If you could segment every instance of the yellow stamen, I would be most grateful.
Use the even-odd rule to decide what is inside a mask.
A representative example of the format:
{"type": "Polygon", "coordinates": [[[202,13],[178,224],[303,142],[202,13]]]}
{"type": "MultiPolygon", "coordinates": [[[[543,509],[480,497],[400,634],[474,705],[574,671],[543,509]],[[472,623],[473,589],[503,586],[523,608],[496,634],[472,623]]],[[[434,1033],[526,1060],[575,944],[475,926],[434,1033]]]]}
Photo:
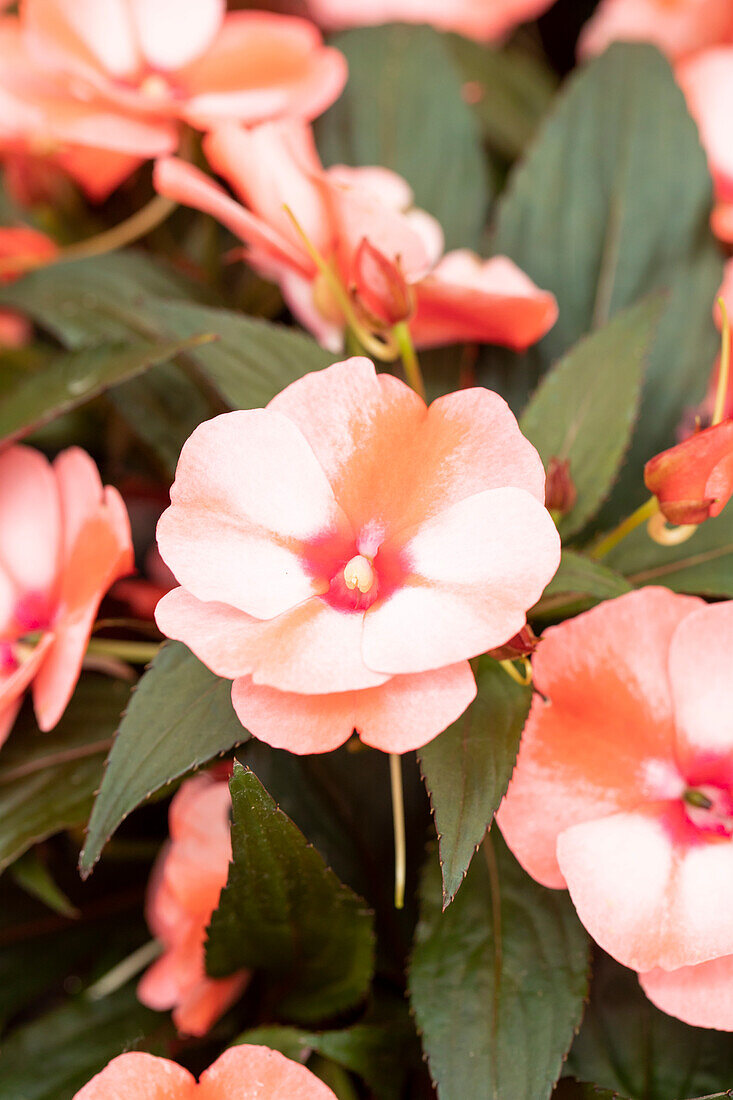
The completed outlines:
{"type": "Polygon", "coordinates": [[[729,320],[724,300],[719,297],[718,304],[722,317],[721,336],[721,353],[715,404],[712,421],[712,426],[719,424],[723,419],[725,410],[729,380],[730,368],[730,341],[731,337],[729,320]]]}
{"type": "Polygon", "coordinates": [[[358,589],[360,593],[365,594],[370,591],[374,583],[375,577],[373,567],[369,559],[361,555],[356,555],[345,566],[343,575],[346,586],[349,590],[358,589]]]}

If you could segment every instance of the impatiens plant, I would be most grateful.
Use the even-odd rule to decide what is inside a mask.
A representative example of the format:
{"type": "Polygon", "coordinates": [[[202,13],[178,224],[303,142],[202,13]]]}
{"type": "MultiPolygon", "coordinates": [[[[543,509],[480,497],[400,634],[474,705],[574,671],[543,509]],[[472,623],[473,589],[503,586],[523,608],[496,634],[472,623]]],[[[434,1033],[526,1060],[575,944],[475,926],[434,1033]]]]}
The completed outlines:
{"type": "Polygon", "coordinates": [[[0,8],[0,1100],[720,1100],[733,1093],[733,725],[733,393],[730,359],[733,128],[729,117],[733,0],[417,0],[266,2],[261,11],[240,0],[19,0],[0,8]]]}

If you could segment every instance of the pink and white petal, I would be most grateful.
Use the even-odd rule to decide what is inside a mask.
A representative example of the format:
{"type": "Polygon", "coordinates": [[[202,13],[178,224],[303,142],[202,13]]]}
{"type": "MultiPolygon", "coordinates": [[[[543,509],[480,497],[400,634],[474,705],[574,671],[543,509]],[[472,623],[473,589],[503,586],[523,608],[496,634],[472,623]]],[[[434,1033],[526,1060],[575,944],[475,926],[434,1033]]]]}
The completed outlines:
{"type": "Polygon", "coordinates": [[[369,166],[355,167],[344,165],[334,165],[326,170],[326,175],[330,182],[349,188],[356,188],[369,193],[384,206],[388,207],[396,212],[405,213],[412,207],[414,198],[412,189],[405,179],[389,169],[379,166],[369,166]]]}
{"type": "Polygon", "coordinates": [[[304,1066],[267,1047],[252,1045],[239,1045],[227,1049],[201,1076],[196,1100],[268,1100],[278,1098],[285,1100],[337,1100],[332,1090],[304,1066]]]}
{"type": "MultiPolygon", "coordinates": [[[[669,656],[669,671],[676,722],[678,751],[684,766],[692,771],[722,757],[730,760],[733,756],[733,727],[727,718],[733,709],[733,600],[700,607],[687,616],[678,626],[671,640],[669,656]]],[[[689,773],[691,783],[705,780],[689,773]]]]}
{"type": "Polygon", "coordinates": [[[225,121],[254,124],[280,116],[311,119],[323,112],[340,94],[346,81],[347,69],[344,57],[338,50],[323,45],[321,35],[312,23],[300,18],[257,11],[241,11],[228,14],[218,35],[205,53],[177,74],[177,79],[189,94],[181,114],[191,124],[208,130],[225,121]]]}
{"type": "Polygon", "coordinates": [[[294,316],[317,340],[324,348],[334,353],[342,352],[344,340],[344,323],[328,319],[316,304],[314,296],[314,279],[284,269],[276,279],[279,284],[284,301],[294,316]]]}
{"type": "Polygon", "coordinates": [[[43,454],[27,446],[15,445],[0,453],[0,565],[20,591],[46,596],[52,593],[57,583],[61,551],[61,511],[56,481],[50,464],[43,454]]]}
{"type": "Polygon", "coordinates": [[[686,97],[688,108],[699,127],[701,141],[706,152],[716,186],[717,199],[729,202],[733,197],[733,115],[731,111],[731,103],[733,99],[733,46],[722,45],[701,52],[676,68],[675,75],[686,97]]]}
{"type": "Polygon", "coordinates": [[[173,70],[186,65],[205,52],[220,30],[226,11],[226,0],[197,0],[181,9],[180,0],[130,0],[131,12],[141,51],[152,69],[173,70]]]}
{"type": "Polygon", "coordinates": [[[70,554],[84,525],[91,515],[102,510],[104,501],[104,490],[97,466],[89,454],[79,447],[71,447],[59,454],[53,464],[53,470],[57,480],[62,513],[63,543],[65,556],[70,554]]]}
{"type": "Polygon", "coordinates": [[[186,1069],[174,1062],[142,1052],[127,1052],[116,1057],[98,1074],[74,1095],[73,1100],[143,1100],[198,1100],[202,1100],[194,1078],[186,1069]]]}
{"type": "Polygon", "coordinates": [[[234,680],[232,687],[232,703],[239,720],[254,737],[274,748],[284,749],[300,756],[334,751],[350,738],[355,727],[355,692],[345,692],[317,695],[306,695],[283,691],[253,683],[251,677],[240,677],[234,680]]]}
{"type": "Polygon", "coordinates": [[[407,581],[382,603],[378,602],[365,614],[363,646],[364,660],[368,667],[391,674],[426,671],[464,660],[503,644],[526,624],[526,612],[536,602],[557,569],[560,558],[560,543],[556,528],[546,509],[525,489],[501,488],[483,491],[461,501],[409,532],[403,532],[399,540],[410,571],[407,581]]]}
{"type": "Polygon", "coordinates": [[[313,595],[327,591],[331,577],[314,576],[305,559],[305,542],[327,535],[350,540],[350,528],[323,471],[304,436],[288,417],[270,410],[260,409],[223,414],[198,426],[182,449],[171,494],[171,504],[159,521],[157,535],[161,555],[180,583],[199,599],[226,603],[261,619],[271,619],[313,595]]]}
{"type": "Polygon", "coordinates": [[[600,946],[621,963],[641,972],[657,968],[674,969],[733,953],[733,931],[728,915],[733,905],[733,846],[729,841],[704,843],[690,826],[679,803],[647,803],[643,808],[571,826],[557,838],[558,862],[582,923],[600,946]]]}
{"type": "Polygon", "coordinates": [[[698,964],[669,971],[657,969],[637,975],[645,993],[655,1006],[664,1012],[692,1026],[733,1032],[733,954],[698,964]]]}
{"type": "Polygon", "coordinates": [[[286,691],[314,695],[373,687],[389,678],[365,668],[361,655],[362,614],[337,611],[318,598],[311,599],[274,619],[261,622],[223,604],[199,601],[184,589],[176,589],[163,597],[156,610],[156,620],[161,631],[169,637],[182,641],[215,673],[230,678],[251,675],[254,681],[286,691]]]}
{"type": "Polygon", "coordinates": [[[172,157],[164,157],[156,162],[153,179],[154,185],[158,193],[179,203],[190,206],[215,218],[247,245],[271,260],[304,275],[310,275],[312,270],[311,261],[305,262],[302,251],[295,248],[284,238],[234,200],[205,174],[191,165],[172,157]]]}
{"type": "Polygon", "coordinates": [[[536,694],[524,732],[513,777],[497,818],[508,845],[527,872],[546,886],[560,888],[566,885],[556,859],[557,837],[570,826],[622,810],[630,810],[647,800],[679,797],[685,785],[676,761],[674,720],[667,665],[670,641],[679,624],[704,604],[697,598],[682,596],[663,588],[648,587],[610,601],[544,632],[532,661],[536,694]]]}
{"type": "Polygon", "coordinates": [[[387,374],[377,375],[372,361],[355,357],[318,372],[312,372],[283,390],[268,406],[292,419],[305,435],[327,475],[337,498],[357,531],[370,524],[381,524],[387,536],[439,513],[461,499],[487,489],[510,485],[526,489],[544,502],[544,471],[537,452],[521,433],[514,416],[501,396],[482,388],[464,390],[438,399],[427,409],[423,401],[404,383],[387,374]]]}
{"type": "Polygon", "coordinates": [[[142,60],[127,0],[24,0],[22,14],[25,31],[30,48],[40,62],[64,72],[88,77],[108,75],[114,78],[132,77],[136,74],[142,60]]]}

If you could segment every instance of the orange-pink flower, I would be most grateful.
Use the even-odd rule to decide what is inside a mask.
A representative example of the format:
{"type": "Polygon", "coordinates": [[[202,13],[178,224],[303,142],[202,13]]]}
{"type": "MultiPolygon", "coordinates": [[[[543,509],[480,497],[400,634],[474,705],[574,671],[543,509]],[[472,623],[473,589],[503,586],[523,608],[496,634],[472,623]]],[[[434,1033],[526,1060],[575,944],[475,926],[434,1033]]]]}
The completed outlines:
{"type": "Polygon", "coordinates": [[[120,1055],[78,1092],[72,1100],[287,1100],[336,1100],[334,1093],[307,1068],[266,1047],[250,1045],[229,1048],[202,1074],[198,1084],[190,1073],[177,1063],[142,1052],[131,1052],[120,1055]]]}
{"type": "Polygon", "coordinates": [[[646,41],[654,44],[672,59],[676,60],[704,48],[733,39],[733,4],[728,0],[635,0],[602,0],[592,18],[587,22],[579,39],[579,54],[585,56],[600,53],[613,41],[646,41]]]}
{"type": "Polygon", "coordinates": [[[646,486],[657,498],[661,512],[670,523],[678,525],[699,524],[720,514],[733,494],[733,418],[696,432],[680,443],[649,460],[645,465],[644,478],[646,486]]]}
{"type": "Polygon", "coordinates": [[[41,453],[20,444],[0,452],[0,744],[7,737],[27,688],[31,685],[38,725],[46,731],[59,721],[75,687],[100,601],[115,579],[133,569],[133,556],[128,518],[122,499],[114,488],[103,487],[96,466],[85,452],[75,447],[62,452],[51,465],[41,453]]]}
{"type": "Polygon", "coordinates": [[[205,950],[206,930],[227,879],[231,850],[229,819],[231,804],[228,783],[205,773],[186,780],[172,800],[169,813],[170,840],[158,858],[149,883],[146,911],[149,927],[164,946],[164,953],[146,972],[138,986],[138,998],[149,1007],[160,1011],[173,1010],[174,1023],[182,1033],[202,1036],[241,995],[249,980],[249,973],[244,971],[222,979],[210,979],[205,972],[205,950]]]}
{"type": "Polygon", "coordinates": [[[636,970],[649,997],[663,1010],[694,1025],[733,1030],[733,929],[729,917],[733,901],[733,736],[729,716],[732,700],[733,601],[714,605],[660,588],[648,588],[617,598],[546,631],[533,660],[536,695],[522,739],[516,770],[497,818],[505,838],[524,868],[545,887],[568,888],[581,920],[596,941],[619,962],[636,970]]]}
{"type": "Polygon", "coordinates": [[[733,101],[733,45],[720,45],[697,54],[677,67],[676,75],[686,97],[689,110],[698,125],[701,141],[706,152],[715,187],[717,204],[712,217],[713,231],[724,241],[733,241],[733,123],[731,119],[731,105],[733,101]]]}
{"type": "MultiPolygon", "coordinates": [[[[20,271],[24,260],[42,259],[51,260],[58,254],[58,247],[52,239],[37,230],[24,226],[0,227],[0,283],[12,281],[19,273],[7,266],[17,260],[20,271]]],[[[0,309],[0,346],[11,347],[22,347],[30,340],[31,326],[26,318],[14,311],[0,309]]]]}
{"type": "Polygon", "coordinates": [[[54,158],[81,184],[92,198],[103,198],[143,160],[173,151],[177,147],[182,121],[202,130],[229,118],[248,123],[285,115],[311,119],[330,105],[342,90],[346,77],[345,61],[338,51],[325,47],[316,28],[303,19],[256,11],[226,12],[225,0],[187,0],[184,7],[170,0],[23,0],[19,19],[8,15],[0,27],[0,144],[7,150],[54,158]]]}
{"type": "Polygon", "coordinates": [[[441,31],[452,31],[482,41],[489,41],[505,35],[519,24],[536,18],[551,6],[554,0],[452,0],[448,3],[443,0],[307,0],[308,11],[315,20],[328,29],[335,29],[395,22],[431,24],[441,31]]]}
{"type": "Polygon", "coordinates": [[[232,125],[219,127],[205,139],[205,152],[214,170],[228,181],[241,200],[239,204],[204,173],[172,157],[157,163],[154,180],[158,192],[215,216],[246,244],[246,259],[262,276],[277,281],[291,311],[327,348],[342,349],[346,317],[285,208],[291,210],[304,234],[328,264],[348,295],[367,316],[389,323],[415,311],[410,323],[413,339],[421,348],[460,341],[495,342],[522,350],[542,337],[557,319],[557,302],[551,293],[539,290],[509,259],[499,256],[485,262],[463,249],[443,255],[443,232],[434,218],[412,206],[412,192],[401,176],[380,167],[322,169],[309,127],[291,119],[247,129],[232,125]]]}
{"type": "Polygon", "coordinates": [[[182,449],[169,507],[157,527],[160,552],[182,586],[162,598],[155,615],[162,632],[185,642],[216,674],[233,680],[233,704],[242,723],[258,738],[296,753],[327,752],[346,741],[355,727],[365,743],[388,752],[404,752],[427,743],[462,713],[477,690],[467,659],[510,640],[524,626],[527,614],[559,563],[559,536],[544,506],[544,472],[537,452],[523,436],[503,399],[484,388],[465,390],[439,398],[429,407],[399,379],[376,372],[370,360],[357,358],[305,376],[277,396],[266,409],[228,413],[199,426],[182,449]]]}

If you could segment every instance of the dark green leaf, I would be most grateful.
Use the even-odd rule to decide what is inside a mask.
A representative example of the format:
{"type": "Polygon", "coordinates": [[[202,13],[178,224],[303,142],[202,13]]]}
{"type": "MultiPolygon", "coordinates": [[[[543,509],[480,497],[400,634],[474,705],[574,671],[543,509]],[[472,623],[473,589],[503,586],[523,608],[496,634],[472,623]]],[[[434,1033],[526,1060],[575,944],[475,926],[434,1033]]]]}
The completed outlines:
{"type": "Polygon", "coordinates": [[[120,682],[94,676],[83,676],[59,725],[49,733],[40,733],[28,709],[24,711],[0,757],[0,869],[4,868],[34,844],[59,831],[81,825],[86,819],[102,775],[103,763],[130,689],[120,682]]]}
{"type": "Polygon", "coordinates": [[[631,1098],[623,1096],[618,1092],[606,1090],[592,1084],[584,1083],[567,1078],[561,1081],[552,1096],[552,1100],[631,1100],[631,1098]]]}
{"type": "Polygon", "coordinates": [[[477,123],[461,94],[462,80],[447,39],[427,26],[390,25],[355,29],[336,36],[332,42],[344,53],[349,64],[349,81],[342,96],[318,123],[316,131],[319,149],[325,164],[378,165],[392,169],[407,180],[414,190],[416,205],[434,214],[443,228],[448,248],[479,245],[490,198],[487,172],[477,123]]]}
{"type": "Polygon", "coordinates": [[[40,858],[37,851],[29,851],[13,864],[9,872],[15,883],[27,893],[40,901],[57,914],[69,918],[78,917],[79,912],[72,904],[55,881],[46,865],[40,858]]]}
{"type": "Polygon", "coordinates": [[[706,521],[685,543],[671,547],[661,546],[652,540],[643,525],[628,536],[604,559],[614,568],[627,574],[630,581],[637,585],[660,584],[677,591],[716,597],[733,598],[733,502],[716,519],[706,521]]]}
{"type": "Polygon", "coordinates": [[[697,132],[668,63],[651,46],[618,43],[571,78],[528,155],[513,176],[499,206],[495,250],[510,256],[541,286],[556,292],[560,309],[559,320],[547,337],[514,370],[525,378],[525,387],[590,330],[604,326],[615,314],[658,287],[670,290],[646,374],[639,425],[618,493],[614,493],[614,515],[643,500],[642,462],[674,441],[675,429],[685,407],[701,399],[718,342],[711,316],[711,303],[722,278],[721,258],[707,227],[712,203],[710,176],[697,132]],[[675,149],[674,172],[670,167],[669,150],[675,149]]]}
{"type": "Polygon", "coordinates": [[[484,656],[480,661],[476,675],[478,690],[477,698],[459,720],[419,751],[418,756],[433,810],[438,834],[443,884],[443,905],[449,905],[459,888],[478,845],[482,841],[508,785],[515,762],[522,730],[528,713],[532,691],[513,682],[496,661],[484,656]]]}
{"type": "Polygon", "coordinates": [[[264,969],[281,988],[276,1007],[282,1017],[306,1024],[328,1018],[357,1005],[368,991],[374,964],[373,917],[357,896],[341,883],[291,821],[278,808],[252,772],[236,763],[231,785],[233,811],[232,834],[233,861],[227,883],[209,929],[207,969],[214,976],[224,976],[245,967],[264,969]]]}
{"type": "Polygon", "coordinates": [[[0,1068],[0,1094],[4,1100],[68,1100],[115,1056],[129,1049],[140,1046],[151,1033],[160,1026],[160,1016],[142,1007],[137,1000],[134,987],[128,987],[117,994],[95,1003],[79,998],[14,1031],[4,1040],[0,1068]]]}
{"type": "Polygon", "coordinates": [[[173,780],[247,739],[249,735],[239,722],[231,705],[230,682],[216,677],[179,642],[164,645],[135,689],[114,741],[88,827],[86,844],[80,858],[80,870],[85,878],[90,873],[108,839],[128,814],[152,794],[173,780]]]}
{"type": "Polygon", "coordinates": [[[521,419],[521,429],[538,450],[546,467],[552,457],[569,461],[569,471],[577,491],[577,500],[571,511],[560,520],[559,529],[564,538],[580,530],[595,513],[608,494],[627,450],[639,405],[644,363],[653,340],[662,308],[662,300],[656,297],[651,301],[644,302],[621,313],[601,329],[583,339],[545,375],[521,419]]]}
{"type": "Polygon", "coordinates": [[[571,594],[593,596],[601,599],[612,598],[630,590],[632,586],[624,577],[603,564],[575,551],[564,549],[559,569],[543,593],[542,601],[543,607],[549,597],[571,594]]]}
{"type": "Polygon", "coordinates": [[[690,1027],[656,1009],[645,997],[634,972],[624,968],[603,955],[595,963],[590,1002],[580,1034],[573,1045],[568,1062],[569,1071],[578,1079],[592,1081],[605,1088],[616,1089],[635,1100],[680,1100],[726,1089],[733,1081],[733,1036],[725,1033],[690,1027]]]}
{"type": "Polygon", "coordinates": [[[417,931],[409,982],[412,1003],[432,1077],[441,1100],[464,1100],[481,1097],[487,1100],[547,1100],[581,1018],[587,989],[588,941],[566,893],[541,888],[523,872],[494,833],[486,859],[474,859],[465,882],[449,909],[442,913],[440,876],[432,859],[427,862],[422,889],[422,912],[417,931]]]}
{"type": "Polygon", "coordinates": [[[167,361],[210,340],[208,336],[197,335],[185,340],[123,344],[105,344],[87,348],[58,357],[42,369],[29,374],[4,397],[0,411],[0,439],[7,441],[19,438],[97,396],[104,391],[136,376],[156,365],[167,361]]]}

